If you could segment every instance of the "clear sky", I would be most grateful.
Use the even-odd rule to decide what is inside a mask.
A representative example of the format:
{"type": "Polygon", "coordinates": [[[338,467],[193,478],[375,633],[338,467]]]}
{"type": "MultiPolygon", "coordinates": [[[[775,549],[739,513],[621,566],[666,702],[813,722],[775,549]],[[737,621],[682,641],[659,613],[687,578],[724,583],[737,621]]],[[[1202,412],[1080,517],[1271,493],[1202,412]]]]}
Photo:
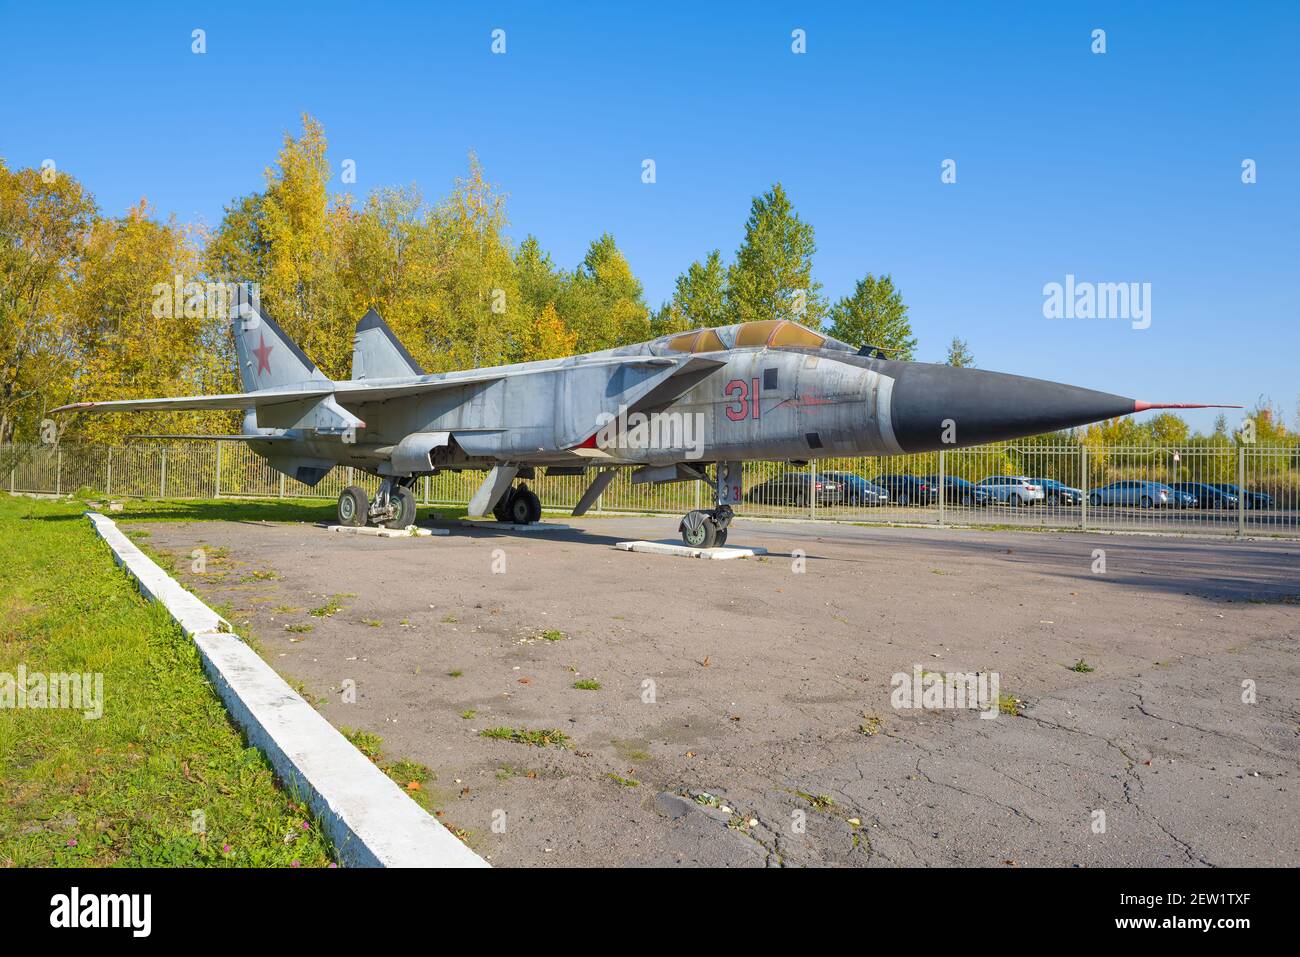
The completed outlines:
{"type": "MultiPolygon", "coordinates": [[[[513,235],[536,234],[559,264],[572,268],[600,232],[612,231],[655,306],[671,293],[674,276],[713,247],[734,254],[752,197],[780,179],[817,235],[816,277],[831,297],[843,296],[864,273],[892,273],[908,304],[922,359],[941,361],[952,336],[965,337],[980,367],[1048,378],[1156,401],[1254,402],[1266,394],[1294,421],[1300,391],[1300,3],[743,3],[183,3],[41,4],[0,0],[0,55],[6,82],[0,101],[0,153],[13,168],[51,160],[84,181],[111,216],[145,195],[160,214],[215,224],[230,199],[260,188],[282,138],[307,111],[324,123],[334,164],[356,160],[359,191],[417,182],[430,198],[445,194],[474,149],[492,181],[508,192],[513,235]],[[1149,329],[1124,320],[1045,319],[1043,286],[1071,275],[1082,281],[1151,283],[1149,329]],[[493,55],[491,31],[506,30],[506,54],[493,55]],[[195,28],[206,30],[207,53],[190,52],[195,28]],[[957,183],[941,183],[941,164],[955,159],[957,183]],[[791,52],[794,29],[806,30],[807,53],[791,52]],[[641,182],[645,158],[656,160],[657,183],[641,182]],[[1242,184],[1244,159],[1256,161],[1257,183],[1242,184]],[[1105,30],[1106,53],[1091,52],[1097,28],[1105,30]]],[[[1194,413],[1188,419],[1207,430],[1214,414],[1194,413]]]]}

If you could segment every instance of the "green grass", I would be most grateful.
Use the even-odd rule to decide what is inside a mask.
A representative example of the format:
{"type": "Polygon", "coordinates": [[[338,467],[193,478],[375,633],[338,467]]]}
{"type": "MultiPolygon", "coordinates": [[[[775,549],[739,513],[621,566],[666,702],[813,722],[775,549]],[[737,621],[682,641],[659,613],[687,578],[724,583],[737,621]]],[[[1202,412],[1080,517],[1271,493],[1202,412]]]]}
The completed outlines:
{"type": "Polygon", "coordinates": [[[1080,673],[1090,673],[1096,670],[1093,666],[1087,663],[1084,659],[1081,658],[1068,669],[1080,673]]]}
{"type": "MultiPolygon", "coordinates": [[[[113,498],[124,503],[123,512],[109,515],[116,521],[243,521],[337,523],[337,500],[328,498],[312,499],[236,499],[154,500],[113,498]]],[[[465,517],[466,509],[462,506],[439,506],[435,509],[443,520],[465,517]]],[[[431,507],[420,505],[421,512],[427,514],[431,507]]],[[[107,499],[101,495],[91,497],[103,501],[107,499]]]]}
{"type": "Polygon", "coordinates": [[[607,776],[612,781],[621,786],[631,788],[640,786],[640,782],[634,779],[623,777],[611,771],[607,776]]]}
{"type": "Polygon", "coordinates": [[[559,747],[568,747],[570,738],[561,731],[552,729],[533,730],[504,727],[499,727],[480,731],[480,736],[493,739],[509,741],[533,746],[544,747],[551,745],[555,745],[559,747]]]}
{"type": "Polygon", "coordinates": [[[324,605],[314,608],[309,611],[310,615],[317,618],[330,617],[334,615],[344,607],[342,599],[344,595],[332,595],[324,605]]]}
{"type": "Polygon", "coordinates": [[[573,688],[581,690],[586,690],[597,691],[601,689],[601,683],[593,679],[582,679],[573,683],[573,688]]]}
{"type": "Polygon", "coordinates": [[[30,672],[103,674],[103,717],[87,721],[80,710],[0,708],[0,866],[322,866],[331,862],[331,848],[304,807],[278,785],[262,754],[245,743],[203,674],[197,651],[161,607],[145,601],[82,516],[81,503],[0,497],[0,534],[6,544],[0,552],[0,671],[13,676],[21,663],[30,672]]]}
{"type": "Polygon", "coordinates": [[[563,640],[567,637],[563,632],[556,630],[548,630],[541,633],[540,637],[550,642],[555,642],[563,640]]]}

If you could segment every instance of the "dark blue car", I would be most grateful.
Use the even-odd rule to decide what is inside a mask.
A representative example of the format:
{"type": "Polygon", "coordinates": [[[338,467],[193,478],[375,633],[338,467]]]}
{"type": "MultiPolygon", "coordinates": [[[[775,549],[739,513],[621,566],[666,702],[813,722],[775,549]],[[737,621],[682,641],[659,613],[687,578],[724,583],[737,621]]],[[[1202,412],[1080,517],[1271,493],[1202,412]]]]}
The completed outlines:
{"type": "MultiPolygon", "coordinates": [[[[967,480],[954,476],[945,476],[943,484],[944,488],[944,502],[969,506],[981,506],[988,505],[990,501],[990,494],[988,489],[979,487],[967,480]]],[[[925,480],[937,489],[939,485],[938,476],[927,476],[925,480]]]]}
{"type": "Polygon", "coordinates": [[[1235,493],[1229,492],[1206,483],[1186,482],[1170,484],[1174,490],[1188,494],[1195,498],[1197,506],[1201,508],[1221,509],[1236,508],[1238,504],[1238,497],[1235,493]]]}
{"type": "MultiPolygon", "coordinates": [[[[1273,507],[1273,498],[1266,493],[1256,491],[1246,490],[1244,494],[1244,507],[1248,509],[1269,509],[1273,507]]],[[[1243,496],[1242,492],[1237,485],[1229,483],[1209,483],[1217,490],[1236,496],[1243,496]]]]}

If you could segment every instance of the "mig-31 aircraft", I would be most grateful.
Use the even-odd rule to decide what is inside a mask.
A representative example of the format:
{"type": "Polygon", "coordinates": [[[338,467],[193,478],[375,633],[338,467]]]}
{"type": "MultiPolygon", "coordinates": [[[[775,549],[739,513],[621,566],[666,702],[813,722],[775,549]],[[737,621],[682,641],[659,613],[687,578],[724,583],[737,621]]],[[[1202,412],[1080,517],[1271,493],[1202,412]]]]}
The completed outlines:
{"type": "Polygon", "coordinates": [[[538,497],[522,482],[544,468],[547,474],[591,474],[591,481],[572,513],[579,516],[590,508],[620,468],[632,468],[632,482],[707,481],[713,489],[714,506],[689,512],[679,523],[684,542],[697,548],[723,544],[742,492],[741,463],[746,460],[806,461],[819,458],[923,452],[1028,436],[1152,409],[1209,407],[1152,403],[1052,382],[981,370],[890,359],[877,348],[848,344],[788,320],[756,321],[667,335],[647,342],[564,358],[426,375],[373,309],[356,326],[351,380],[329,380],[239,286],[231,321],[244,392],[238,394],[76,403],[54,411],[96,412],[216,409],[245,409],[241,435],[209,437],[242,441],[284,475],[314,487],[336,466],[351,466],[382,479],[374,499],[358,486],[347,486],[338,498],[338,519],[342,524],[405,527],[416,520],[416,479],[445,470],[484,470],[487,476],[469,504],[469,513],[517,523],[535,523],[542,513],[538,497]]]}

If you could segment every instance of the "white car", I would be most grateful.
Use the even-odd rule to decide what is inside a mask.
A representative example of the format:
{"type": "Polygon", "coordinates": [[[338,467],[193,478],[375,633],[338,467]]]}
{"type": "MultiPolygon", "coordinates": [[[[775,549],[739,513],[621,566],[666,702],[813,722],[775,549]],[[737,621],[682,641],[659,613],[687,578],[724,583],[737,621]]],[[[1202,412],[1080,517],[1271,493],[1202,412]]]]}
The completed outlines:
{"type": "Polygon", "coordinates": [[[1006,504],[1014,507],[1022,505],[1031,505],[1044,499],[1045,493],[1042,487],[1023,476],[995,476],[986,478],[977,483],[978,487],[988,490],[990,502],[1006,504]]]}

